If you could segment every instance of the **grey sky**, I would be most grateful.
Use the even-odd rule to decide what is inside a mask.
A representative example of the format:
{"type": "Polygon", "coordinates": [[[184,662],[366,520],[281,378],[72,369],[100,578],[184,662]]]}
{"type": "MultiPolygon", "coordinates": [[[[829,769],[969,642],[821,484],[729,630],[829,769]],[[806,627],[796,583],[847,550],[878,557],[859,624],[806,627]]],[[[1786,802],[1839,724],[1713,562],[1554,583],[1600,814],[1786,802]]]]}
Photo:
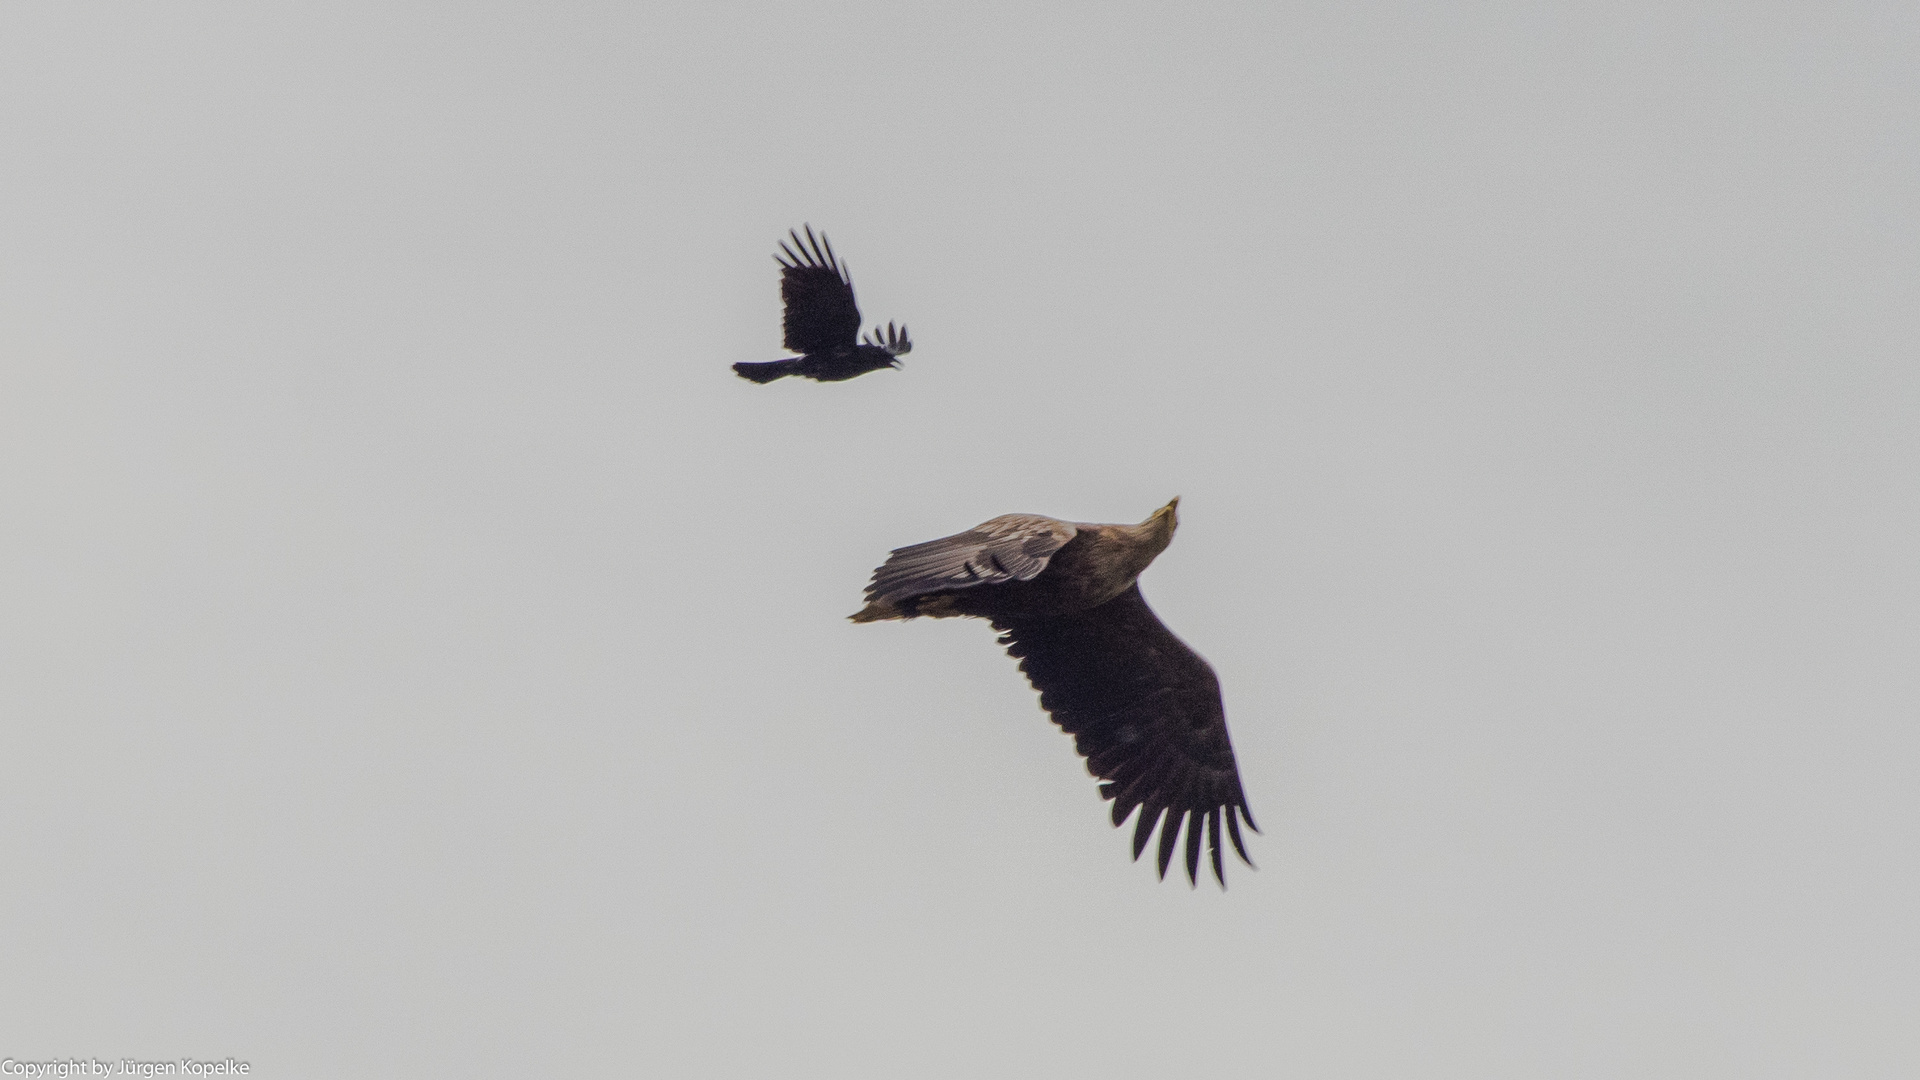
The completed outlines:
{"type": "Polygon", "coordinates": [[[1920,18],[1911,4],[833,5],[387,3],[313,5],[9,3],[0,19],[0,1057],[245,1058],[260,1077],[618,1075],[706,1077],[1900,1077],[1920,1068],[1920,104],[1920,18]],[[1142,584],[1163,619],[1216,666],[1260,837],[1224,895],[1133,864],[1081,764],[981,623],[846,624],[885,552],[1011,511],[1133,522],[1178,494],[1183,528],[1142,584]],[[826,230],[850,266],[866,318],[912,325],[906,368],[838,385],[747,385],[727,365],[780,356],[775,241],[802,221],[826,230]]]}

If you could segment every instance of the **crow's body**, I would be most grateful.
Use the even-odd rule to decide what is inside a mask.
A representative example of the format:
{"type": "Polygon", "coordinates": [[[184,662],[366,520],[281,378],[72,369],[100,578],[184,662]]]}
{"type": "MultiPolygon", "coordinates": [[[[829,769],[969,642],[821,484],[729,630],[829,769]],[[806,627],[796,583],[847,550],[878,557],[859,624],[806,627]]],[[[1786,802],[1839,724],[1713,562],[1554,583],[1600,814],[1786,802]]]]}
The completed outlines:
{"type": "Polygon", "coordinates": [[[895,356],[879,346],[856,344],[787,359],[762,362],[738,362],[733,365],[735,371],[742,377],[758,383],[766,383],[791,374],[819,381],[843,381],[879,369],[898,366],[895,356]]]}
{"type": "Polygon", "coordinates": [[[1214,876],[1224,885],[1221,851],[1222,821],[1235,851],[1248,862],[1239,827],[1241,817],[1252,827],[1229,738],[1218,681],[1209,665],[1169,631],[1147,607],[1136,578],[1168,544],[1177,525],[1177,498],[1138,526],[1070,523],[1036,515],[1004,515],[955,536],[895,550],[875,573],[855,622],[970,615],[990,620],[1058,725],[1070,735],[1113,806],[1112,821],[1118,827],[1139,807],[1133,845],[1136,860],[1159,824],[1158,868],[1164,878],[1183,820],[1187,821],[1185,861],[1190,880],[1196,880],[1203,827],[1214,876]]]}
{"type": "Polygon", "coordinates": [[[783,325],[784,346],[801,356],[776,361],[735,363],[732,368],[742,377],[762,384],[791,374],[821,381],[843,381],[880,368],[899,367],[898,357],[910,351],[912,346],[905,326],[874,330],[862,341],[860,333],[862,319],[847,272],[822,233],[817,239],[808,226],[804,241],[798,233],[790,232],[794,246],[781,242],[785,258],[774,256],[781,266],[781,291],[785,309],[783,325]]]}

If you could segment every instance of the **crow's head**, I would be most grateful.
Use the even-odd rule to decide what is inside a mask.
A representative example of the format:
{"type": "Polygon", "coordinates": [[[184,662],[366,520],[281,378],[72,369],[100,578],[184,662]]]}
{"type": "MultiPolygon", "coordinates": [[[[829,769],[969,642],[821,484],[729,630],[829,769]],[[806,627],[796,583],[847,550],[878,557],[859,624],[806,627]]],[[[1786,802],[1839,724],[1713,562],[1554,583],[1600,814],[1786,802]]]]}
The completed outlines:
{"type": "MultiPolygon", "coordinates": [[[[903,325],[896,329],[891,321],[883,334],[877,327],[867,333],[863,340],[866,344],[883,349],[895,358],[910,352],[912,347],[907,328],[903,325]]],[[[890,366],[897,368],[901,366],[896,359],[890,366]]]]}

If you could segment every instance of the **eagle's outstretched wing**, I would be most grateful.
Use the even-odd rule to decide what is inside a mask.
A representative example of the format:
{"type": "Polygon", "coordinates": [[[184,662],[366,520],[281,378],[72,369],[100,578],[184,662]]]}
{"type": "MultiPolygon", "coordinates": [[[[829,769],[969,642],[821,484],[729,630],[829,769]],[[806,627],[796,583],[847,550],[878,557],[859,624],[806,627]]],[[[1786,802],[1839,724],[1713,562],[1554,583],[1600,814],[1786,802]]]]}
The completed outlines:
{"type": "Polygon", "coordinates": [[[1220,839],[1222,820],[1239,858],[1251,865],[1241,839],[1238,816],[1257,829],[1247,808],[1228,734],[1218,680],[1209,665],[1168,630],[1146,604],[1136,583],[1108,603],[1075,615],[1031,619],[997,618],[992,622],[1057,724],[1072,736],[1091,773],[1102,780],[1101,796],[1114,801],[1112,820],[1117,828],[1138,805],[1140,813],[1132,845],[1137,860],[1164,811],[1158,850],[1159,874],[1165,876],[1183,818],[1187,821],[1186,865],[1190,880],[1196,882],[1204,821],[1213,872],[1224,887],[1220,839]]]}
{"type": "Polygon", "coordinates": [[[1031,580],[1045,570],[1051,557],[1078,533],[1073,524],[1044,516],[1013,514],[997,517],[964,532],[932,541],[893,550],[885,563],[876,570],[865,594],[870,601],[898,602],[935,591],[961,589],[979,585],[1031,580]]]}
{"type": "Polygon", "coordinates": [[[782,267],[781,292],[785,307],[783,327],[785,348],[803,355],[856,344],[862,321],[849,277],[843,265],[839,263],[823,233],[817,239],[807,225],[805,239],[790,230],[793,246],[780,242],[785,258],[774,256],[782,267]]]}

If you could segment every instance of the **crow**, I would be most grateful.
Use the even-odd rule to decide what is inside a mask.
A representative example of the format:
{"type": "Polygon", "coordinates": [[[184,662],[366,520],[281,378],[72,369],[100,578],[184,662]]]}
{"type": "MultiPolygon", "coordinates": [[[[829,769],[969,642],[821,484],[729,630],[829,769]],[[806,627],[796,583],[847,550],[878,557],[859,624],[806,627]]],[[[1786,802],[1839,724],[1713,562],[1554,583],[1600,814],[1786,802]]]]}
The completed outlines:
{"type": "Polygon", "coordinates": [[[1112,809],[1115,828],[1139,807],[1132,845],[1136,861],[1159,822],[1158,870],[1164,880],[1183,820],[1186,824],[1185,863],[1190,882],[1196,884],[1203,823],[1213,876],[1225,887],[1220,845],[1222,820],[1235,851],[1250,866],[1237,819],[1258,831],[1246,803],[1227,729],[1219,683],[1209,664],[1162,625],[1142,597],[1136,578],[1168,545],[1177,526],[1177,497],[1139,525],[1084,524],[1025,514],[1007,514],[946,538],[894,550],[866,588],[867,605],[852,622],[967,616],[987,618],[1057,724],[1070,735],[1112,809]]]}
{"type": "Polygon", "coordinates": [[[862,340],[860,334],[862,320],[846,268],[836,257],[823,232],[817,239],[808,225],[804,242],[799,233],[790,230],[793,246],[780,242],[785,258],[774,256],[781,266],[781,290],[784,306],[784,347],[802,356],[774,361],[734,363],[733,369],[742,377],[759,384],[792,374],[820,381],[843,381],[884,367],[900,368],[898,358],[913,348],[906,327],[889,324],[883,334],[877,327],[862,340]]]}

